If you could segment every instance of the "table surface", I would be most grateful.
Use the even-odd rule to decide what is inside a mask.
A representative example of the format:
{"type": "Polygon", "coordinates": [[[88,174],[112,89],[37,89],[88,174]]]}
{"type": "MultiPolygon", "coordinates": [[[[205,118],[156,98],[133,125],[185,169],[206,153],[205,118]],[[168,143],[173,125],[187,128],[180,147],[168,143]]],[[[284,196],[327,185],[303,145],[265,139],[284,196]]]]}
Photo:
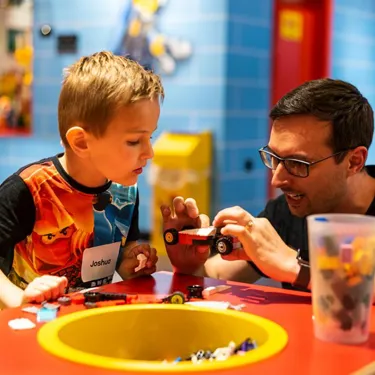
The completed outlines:
{"type": "MultiPolygon", "coordinates": [[[[169,272],[157,272],[152,277],[138,278],[104,286],[102,289],[110,292],[135,293],[151,296],[169,294],[174,291],[185,290],[188,285],[199,284],[205,287],[222,284],[227,284],[232,287],[225,292],[212,295],[209,299],[221,301],[225,300],[235,304],[245,304],[244,311],[270,319],[282,326],[288,332],[289,340],[287,346],[283,351],[264,361],[231,370],[209,371],[217,375],[227,375],[231,374],[246,375],[250,373],[259,374],[311,374],[328,375],[349,374],[375,360],[375,311],[373,307],[370,339],[366,344],[354,346],[333,344],[320,341],[313,337],[311,298],[309,294],[261,286],[183,275],[173,274],[169,272]]],[[[34,374],[43,375],[58,374],[81,375],[86,373],[92,375],[106,375],[115,373],[113,371],[90,367],[63,360],[48,353],[39,346],[36,340],[37,330],[43,323],[37,323],[36,329],[21,331],[13,331],[8,325],[9,320],[22,317],[35,321],[35,315],[23,312],[19,308],[0,311],[0,374],[5,375],[21,375],[34,374]]],[[[62,306],[60,314],[64,314],[84,308],[83,306],[62,306]]]]}

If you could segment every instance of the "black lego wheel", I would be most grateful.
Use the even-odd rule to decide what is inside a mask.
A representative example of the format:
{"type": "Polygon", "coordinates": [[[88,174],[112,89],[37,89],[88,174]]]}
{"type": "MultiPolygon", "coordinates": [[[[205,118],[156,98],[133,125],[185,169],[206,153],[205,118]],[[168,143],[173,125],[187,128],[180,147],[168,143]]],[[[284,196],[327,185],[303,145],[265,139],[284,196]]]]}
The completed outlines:
{"type": "Polygon", "coordinates": [[[164,236],[164,241],[169,245],[173,245],[178,243],[179,235],[178,237],[178,232],[176,229],[172,228],[171,229],[167,229],[164,233],[163,238],[164,236]]]}
{"type": "Polygon", "coordinates": [[[233,244],[231,238],[227,237],[221,237],[216,241],[215,248],[221,255],[229,255],[233,250],[233,244]]]}

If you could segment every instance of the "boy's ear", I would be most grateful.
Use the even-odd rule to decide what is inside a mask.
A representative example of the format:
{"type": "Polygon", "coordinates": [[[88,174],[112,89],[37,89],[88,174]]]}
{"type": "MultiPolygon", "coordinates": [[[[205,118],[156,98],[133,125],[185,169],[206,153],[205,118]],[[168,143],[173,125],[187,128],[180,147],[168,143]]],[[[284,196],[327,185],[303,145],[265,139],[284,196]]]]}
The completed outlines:
{"type": "Polygon", "coordinates": [[[88,154],[88,144],[87,140],[88,138],[88,134],[82,127],[78,126],[74,126],[68,130],[66,134],[66,138],[68,142],[71,149],[79,156],[85,158],[88,154]]]}

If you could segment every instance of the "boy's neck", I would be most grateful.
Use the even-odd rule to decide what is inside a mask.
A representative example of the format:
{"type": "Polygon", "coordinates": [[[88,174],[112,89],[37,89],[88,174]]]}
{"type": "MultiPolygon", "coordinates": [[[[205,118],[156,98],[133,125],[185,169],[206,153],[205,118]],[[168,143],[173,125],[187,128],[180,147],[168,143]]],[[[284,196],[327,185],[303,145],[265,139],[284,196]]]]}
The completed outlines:
{"type": "Polygon", "coordinates": [[[84,160],[78,157],[70,149],[66,149],[64,154],[59,159],[60,163],[67,174],[77,182],[82,185],[91,188],[99,187],[104,185],[109,181],[104,178],[100,176],[97,171],[93,169],[91,165],[84,160]]]}

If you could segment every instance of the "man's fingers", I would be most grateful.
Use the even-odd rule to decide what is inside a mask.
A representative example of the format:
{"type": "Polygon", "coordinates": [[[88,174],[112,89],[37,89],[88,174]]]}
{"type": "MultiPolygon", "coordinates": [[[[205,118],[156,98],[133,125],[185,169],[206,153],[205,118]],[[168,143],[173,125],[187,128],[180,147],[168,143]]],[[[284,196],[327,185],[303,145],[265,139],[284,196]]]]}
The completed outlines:
{"type": "Polygon", "coordinates": [[[215,217],[213,223],[214,226],[219,226],[223,225],[226,221],[230,221],[235,222],[241,225],[246,225],[249,221],[254,219],[254,217],[249,213],[242,208],[238,206],[234,206],[236,207],[232,207],[221,210],[215,217]]]}
{"type": "Polygon", "coordinates": [[[235,224],[228,224],[221,229],[221,234],[224,235],[229,235],[234,237],[238,237],[240,241],[243,239],[248,239],[249,235],[250,237],[250,233],[246,228],[246,227],[241,225],[235,224]]]}

